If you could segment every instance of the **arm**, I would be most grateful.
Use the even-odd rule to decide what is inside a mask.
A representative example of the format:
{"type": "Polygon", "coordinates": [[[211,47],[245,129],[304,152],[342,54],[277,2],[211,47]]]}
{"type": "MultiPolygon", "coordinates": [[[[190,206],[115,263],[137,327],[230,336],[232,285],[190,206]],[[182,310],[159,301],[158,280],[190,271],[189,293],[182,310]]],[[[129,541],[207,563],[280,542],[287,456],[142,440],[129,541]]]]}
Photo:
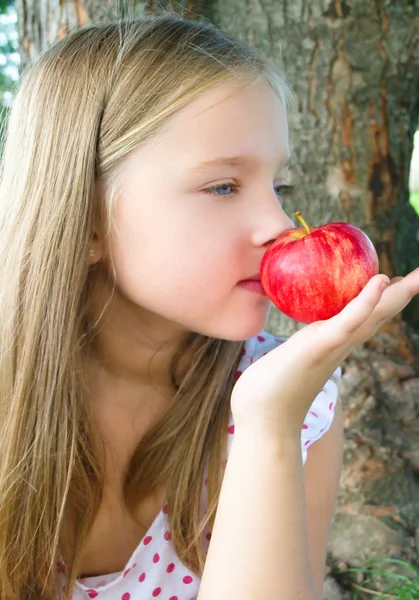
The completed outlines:
{"type": "Polygon", "coordinates": [[[334,511],[336,498],[339,486],[342,469],[343,445],[343,418],[341,401],[338,397],[335,409],[334,419],[328,431],[308,449],[306,462],[304,470],[309,542],[311,563],[318,590],[318,597],[323,598],[323,590],[328,534],[334,511]]]}
{"type": "Polygon", "coordinates": [[[356,298],[334,317],[308,325],[294,334],[285,342],[250,365],[236,382],[231,397],[231,408],[235,423],[235,434],[221,490],[212,537],[203,574],[198,600],[310,600],[320,600],[318,584],[310,556],[322,544],[311,517],[311,541],[309,541],[304,475],[301,447],[301,424],[316,395],[354,347],[370,338],[382,324],[401,311],[419,291],[419,268],[407,276],[394,282],[383,291],[383,275],[373,276],[356,298]]]}
{"type": "Polygon", "coordinates": [[[328,432],[309,449],[306,465],[302,469],[300,440],[276,440],[262,439],[254,432],[246,434],[237,430],[228,461],[198,600],[264,600],[291,599],[318,600],[322,599],[327,540],[342,469],[343,423],[341,402],[338,398],[333,422],[328,432]]]}
{"type": "Polygon", "coordinates": [[[235,434],[224,477],[215,521],[198,597],[198,600],[293,600],[320,600],[313,571],[310,563],[301,444],[300,437],[285,435],[272,437],[256,427],[243,430],[236,426],[235,434]]]}

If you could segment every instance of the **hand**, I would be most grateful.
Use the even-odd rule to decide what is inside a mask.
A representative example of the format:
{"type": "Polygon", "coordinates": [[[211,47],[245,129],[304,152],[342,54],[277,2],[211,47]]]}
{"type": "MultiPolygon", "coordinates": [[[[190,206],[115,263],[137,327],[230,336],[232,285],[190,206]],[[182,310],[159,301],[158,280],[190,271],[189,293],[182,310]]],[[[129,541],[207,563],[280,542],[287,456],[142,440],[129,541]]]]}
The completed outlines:
{"type": "Polygon", "coordinates": [[[271,432],[275,435],[300,436],[302,424],[314,399],[337,368],[349,355],[353,347],[367,340],[374,335],[381,325],[400,312],[419,291],[419,267],[405,277],[395,277],[383,291],[379,288],[387,278],[380,274],[372,277],[357,297],[350,302],[339,314],[325,321],[318,321],[303,328],[278,347],[259,359],[245,370],[234,386],[231,399],[231,407],[236,429],[245,428],[251,431],[260,426],[263,432],[271,432]]]}

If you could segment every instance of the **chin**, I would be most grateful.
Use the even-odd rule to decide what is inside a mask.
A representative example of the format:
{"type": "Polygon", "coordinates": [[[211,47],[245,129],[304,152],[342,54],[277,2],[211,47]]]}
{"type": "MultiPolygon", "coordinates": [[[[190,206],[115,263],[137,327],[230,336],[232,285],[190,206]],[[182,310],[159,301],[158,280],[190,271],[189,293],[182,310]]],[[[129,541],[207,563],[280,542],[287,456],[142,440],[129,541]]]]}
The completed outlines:
{"type": "Polygon", "coordinates": [[[199,332],[204,335],[218,339],[222,339],[230,341],[243,341],[254,337],[264,330],[267,324],[269,312],[268,309],[263,316],[254,315],[253,318],[236,320],[231,319],[225,326],[220,325],[220,327],[208,329],[208,330],[199,332]]]}

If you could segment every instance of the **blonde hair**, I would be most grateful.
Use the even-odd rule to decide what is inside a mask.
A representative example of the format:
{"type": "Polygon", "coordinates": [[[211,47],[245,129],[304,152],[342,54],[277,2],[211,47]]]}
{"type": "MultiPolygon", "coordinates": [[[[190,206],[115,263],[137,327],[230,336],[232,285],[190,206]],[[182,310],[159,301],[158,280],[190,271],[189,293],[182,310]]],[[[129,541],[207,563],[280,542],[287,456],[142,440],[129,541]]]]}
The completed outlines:
{"type": "MultiPolygon", "coordinates": [[[[98,327],[89,320],[89,299],[96,271],[87,264],[94,215],[101,214],[108,231],[111,227],[113,206],[121,188],[124,159],[155,132],[170,115],[200,94],[235,77],[246,85],[263,76],[288,106],[290,95],[281,70],[260,53],[205,22],[162,12],[153,16],[138,16],[76,30],[49,48],[23,73],[5,131],[0,188],[0,594],[1,600],[52,599],[58,597],[56,563],[61,553],[67,563],[67,598],[77,577],[82,548],[100,506],[104,480],[104,458],[83,372],[83,357],[98,327]],[[65,537],[66,512],[70,499],[77,516],[75,531],[65,537]],[[97,191],[103,185],[104,201],[97,191]]],[[[201,576],[205,559],[200,537],[205,527],[214,523],[226,454],[230,396],[244,343],[208,338],[193,331],[174,357],[171,372],[175,395],[166,416],[143,437],[132,458],[124,485],[125,499],[130,510],[163,482],[167,482],[168,519],[175,551],[183,563],[201,576]],[[190,348],[195,359],[181,382],[176,376],[180,358],[190,348]],[[208,459],[208,510],[201,520],[200,505],[205,466],[208,459]]]]}

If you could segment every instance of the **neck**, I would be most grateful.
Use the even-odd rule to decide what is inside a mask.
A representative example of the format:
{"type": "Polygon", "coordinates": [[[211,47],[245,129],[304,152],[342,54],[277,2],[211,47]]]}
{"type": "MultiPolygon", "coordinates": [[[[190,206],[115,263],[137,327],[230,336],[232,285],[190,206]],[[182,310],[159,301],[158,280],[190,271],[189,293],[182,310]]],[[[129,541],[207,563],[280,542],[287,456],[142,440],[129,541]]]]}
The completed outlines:
{"type": "MultiPolygon", "coordinates": [[[[140,307],[129,300],[117,289],[108,302],[112,290],[102,284],[91,297],[92,313],[91,317],[94,323],[100,317],[89,351],[89,358],[95,371],[99,370],[112,380],[132,387],[157,386],[168,389],[173,387],[170,375],[170,367],[175,354],[190,333],[180,325],[170,322],[158,315],[140,307]]],[[[191,357],[182,357],[180,369],[186,372],[191,357]]]]}

